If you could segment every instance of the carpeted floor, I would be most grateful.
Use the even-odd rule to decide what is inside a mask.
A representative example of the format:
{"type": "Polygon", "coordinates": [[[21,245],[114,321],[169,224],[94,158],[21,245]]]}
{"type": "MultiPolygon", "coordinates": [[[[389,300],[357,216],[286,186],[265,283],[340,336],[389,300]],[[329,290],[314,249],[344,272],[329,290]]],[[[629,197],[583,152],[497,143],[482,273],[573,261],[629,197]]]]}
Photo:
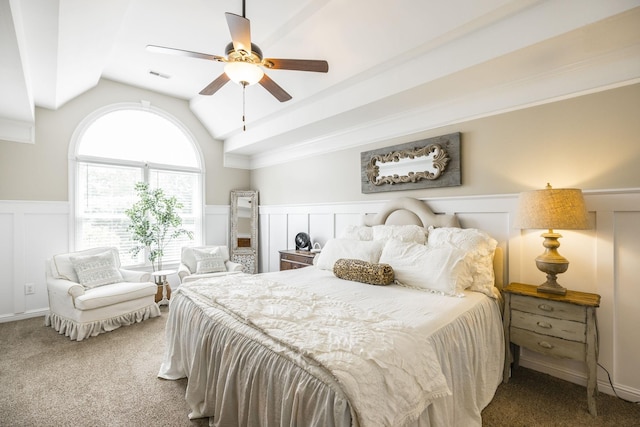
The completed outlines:
{"type": "MultiPolygon", "coordinates": [[[[57,334],[53,329],[43,326],[43,317],[0,324],[0,426],[207,426],[207,420],[190,420],[186,417],[189,411],[184,399],[186,380],[168,381],[157,378],[164,345],[164,327],[168,310],[164,307],[162,316],[89,339],[79,343],[57,334]]],[[[500,386],[493,401],[483,412],[483,426],[640,426],[640,406],[600,393],[598,400],[599,417],[593,418],[587,413],[585,388],[520,367],[515,373],[509,384],[500,386]]]]}
{"type": "Polygon", "coordinates": [[[603,426],[620,427],[640,427],[640,406],[600,392],[597,398],[598,417],[593,417],[588,413],[586,388],[536,371],[520,367],[514,371],[508,384],[500,385],[493,400],[482,413],[484,426],[525,427],[543,426],[548,427],[599,427],[603,426]]]}

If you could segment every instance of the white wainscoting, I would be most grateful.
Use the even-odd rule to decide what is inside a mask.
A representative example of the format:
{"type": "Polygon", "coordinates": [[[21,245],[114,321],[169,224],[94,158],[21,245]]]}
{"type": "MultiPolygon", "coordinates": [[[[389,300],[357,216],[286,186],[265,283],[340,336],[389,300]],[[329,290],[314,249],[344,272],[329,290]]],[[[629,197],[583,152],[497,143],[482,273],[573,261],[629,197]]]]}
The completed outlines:
{"type": "Polygon", "coordinates": [[[3,277],[0,287],[0,321],[15,320],[42,315],[48,310],[48,298],[44,279],[45,260],[55,254],[69,251],[69,204],[65,202],[0,201],[0,269],[3,277]],[[35,292],[25,296],[25,284],[33,284],[35,292]]]}
{"type": "MultiPolygon", "coordinates": [[[[559,278],[560,283],[570,289],[601,294],[602,301],[597,313],[600,335],[599,363],[611,373],[615,389],[621,397],[635,401],[640,400],[640,372],[637,368],[637,359],[640,352],[640,343],[637,339],[637,328],[640,323],[640,189],[633,190],[584,192],[594,229],[581,231],[562,231],[560,252],[570,261],[569,270],[559,278]]],[[[424,200],[436,213],[456,213],[463,227],[483,229],[497,239],[505,254],[505,282],[542,283],[545,277],[535,266],[534,258],[543,251],[541,231],[522,231],[512,227],[517,206],[517,195],[500,195],[428,199],[424,200]]],[[[299,232],[307,232],[313,241],[324,245],[326,241],[337,236],[348,225],[361,223],[362,215],[376,213],[385,201],[314,205],[260,206],[260,271],[277,271],[279,267],[279,250],[295,248],[294,237],[299,232]]],[[[581,363],[541,356],[535,353],[523,351],[520,364],[583,385],[587,384],[585,366],[581,363]]],[[[613,394],[605,372],[598,370],[599,390],[613,394]]]]}
{"type": "MultiPolygon", "coordinates": [[[[17,320],[30,317],[43,316],[48,310],[48,298],[45,280],[45,261],[56,254],[69,252],[73,246],[70,240],[70,207],[68,202],[0,201],[0,270],[4,276],[0,284],[0,322],[17,320]],[[33,284],[35,292],[29,295],[25,294],[25,284],[33,284]]],[[[209,244],[229,245],[229,218],[230,208],[227,204],[205,207],[204,230],[204,243],[209,244]]],[[[178,286],[177,276],[167,277],[173,289],[178,286]]],[[[177,267],[175,263],[166,265],[167,269],[177,267]]]]}
{"type": "MultiPolygon", "coordinates": [[[[640,400],[640,370],[636,368],[640,347],[637,331],[640,319],[640,188],[620,191],[584,192],[594,226],[593,230],[562,232],[560,252],[571,261],[569,270],[558,279],[565,286],[571,289],[601,294],[602,301],[597,313],[600,336],[599,361],[611,374],[618,395],[631,400],[640,400]]],[[[49,309],[44,276],[44,261],[54,254],[69,251],[69,204],[65,202],[0,201],[0,270],[4,274],[0,286],[0,322],[42,315],[49,309]],[[24,291],[26,283],[34,283],[35,293],[27,296],[24,291]]],[[[517,201],[517,195],[500,195],[428,199],[424,200],[436,212],[457,214],[463,227],[484,229],[497,239],[505,254],[505,280],[536,284],[543,281],[542,273],[538,271],[533,260],[543,249],[539,231],[520,231],[512,227],[517,201]]],[[[299,232],[305,232],[322,245],[340,233],[348,224],[360,224],[362,215],[376,213],[385,201],[328,204],[261,206],[259,227],[260,271],[277,271],[279,267],[279,250],[294,248],[294,237],[299,232]]],[[[586,384],[585,368],[581,363],[543,357],[531,352],[523,352],[520,364],[580,384],[586,384]]],[[[205,207],[205,244],[229,244],[229,205],[205,207]]],[[[612,394],[605,372],[599,369],[599,390],[612,394]]]]}

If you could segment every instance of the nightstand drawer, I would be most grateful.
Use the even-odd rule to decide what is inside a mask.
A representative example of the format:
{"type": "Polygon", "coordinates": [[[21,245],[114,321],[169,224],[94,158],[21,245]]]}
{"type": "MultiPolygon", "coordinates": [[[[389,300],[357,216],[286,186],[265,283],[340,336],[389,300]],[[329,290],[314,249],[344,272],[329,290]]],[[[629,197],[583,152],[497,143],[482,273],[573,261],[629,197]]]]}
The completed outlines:
{"type": "Polygon", "coordinates": [[[523,329],[535,332],[539,334],[550,336],[583,343],[586,342],[586,324],[581,322],[565,320],[514,310],[511,311],[511,326],[517,328],[523,329]]]}
{"type": "Polygon", "coordinates": [[[521,346],[536,352],[557,357],[566,358],[585,361],[586,344],[540,334],[522,329],[514,327],[510,329],[510,341],[517,345],[521,346]]]}
{"type": "Polygon", "coordinates": [[[288,270],[302,268],[310,266],[308,265],[310,264],[295,262],[290,262],[285,260],[281,260],[280,263],[280,270],[288,270]]]}
{"type": "Polygon", "coordinates": [[[311,257],[311,259],[309,255],[302,255],[295,253],[286,253],[282,252],[281,255],[281,260],[284,261],[292,261],[296,263],[299,263],[304,264],[307,266],[312,264],[313,257],[311,257]]]}
{"type": "Polygon", "coordinates": [[[563,302],[542,299],[538,298],[519,295],[512,295],[511,304],[511,309],[541,315],[541,316],[558,318],[580,322],[586,322],[586,313],[584,307],[563,302]]]}
{"type": "Polygon", "coordinates": [[[280,255],[280,270],[285,270],[301,268],[306,267],[313,265],[313,260],[317,254],[309,251],[305,251],[283,250],[284,251],[279,251],[280,255]]]}

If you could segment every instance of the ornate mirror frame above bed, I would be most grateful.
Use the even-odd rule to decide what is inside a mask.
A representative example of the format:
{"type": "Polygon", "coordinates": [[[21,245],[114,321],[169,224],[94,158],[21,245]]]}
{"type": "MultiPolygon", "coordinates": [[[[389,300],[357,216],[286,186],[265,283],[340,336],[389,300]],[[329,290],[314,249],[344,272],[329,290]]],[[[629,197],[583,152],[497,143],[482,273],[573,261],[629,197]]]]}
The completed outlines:
{"type": "MultiPolygon", "coordinates": [[[[365,215],[363,222],[366,226],[383,225],[417,225],[425,228],[434,227],[454,227],[461,228],[458,218],[454,215],[448,214],[436,214],[421,200],[409,197],[399,197],[386,203],[378,213],[374,215],[365,215]]],[[[498,246],[495,251],[493,259],[493,263],[495,280],[495,286],[500,290],[502,290],[505,280],[503,253],[502,249],[498,246]]]]}
{"type": "Polygon", "coordinates": [[[457,132],[449,134],[367,151],[361,153],[361,191],[366,194],[393,191],[455,186],[461,185],[460,151],[461,133],[457,132]]]}

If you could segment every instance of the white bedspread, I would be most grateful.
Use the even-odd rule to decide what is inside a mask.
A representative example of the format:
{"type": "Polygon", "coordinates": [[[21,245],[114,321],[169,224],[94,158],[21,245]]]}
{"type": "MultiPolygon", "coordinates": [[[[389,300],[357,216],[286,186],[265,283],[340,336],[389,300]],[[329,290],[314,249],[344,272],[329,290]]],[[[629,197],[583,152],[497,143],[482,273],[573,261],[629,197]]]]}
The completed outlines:
{"type": "MultiPolygon", "coordinates": [[[[354,425],[368,426],[431,425],[453,422],[457,425],[479,425],[479,411],[490,401],[500,379],[503,349],[499,312],[495,303],[482,294],[468,293],[466,298],[455,298],[430,294],[397,286],[380,287],[336,279],[332,273],[311,268],[255,276],[247,275],[202,280],[179,287],[174,297],[185,297],[203,307],[214,305],[209,314],[219,320],[219,310],[224,311],[236,321],[265,334],[273,340],[269,347],[305,369],[322,367],[331,373],[323,378],[333,377],[348,399],[354,425]]],[[[175,357],[177,348],[170,346],[158,376],[165,378],[178,378],[188,375],[189,368],[175,357]]],[[[212,415],[194,408],[194,416],[212,415]]]]}

